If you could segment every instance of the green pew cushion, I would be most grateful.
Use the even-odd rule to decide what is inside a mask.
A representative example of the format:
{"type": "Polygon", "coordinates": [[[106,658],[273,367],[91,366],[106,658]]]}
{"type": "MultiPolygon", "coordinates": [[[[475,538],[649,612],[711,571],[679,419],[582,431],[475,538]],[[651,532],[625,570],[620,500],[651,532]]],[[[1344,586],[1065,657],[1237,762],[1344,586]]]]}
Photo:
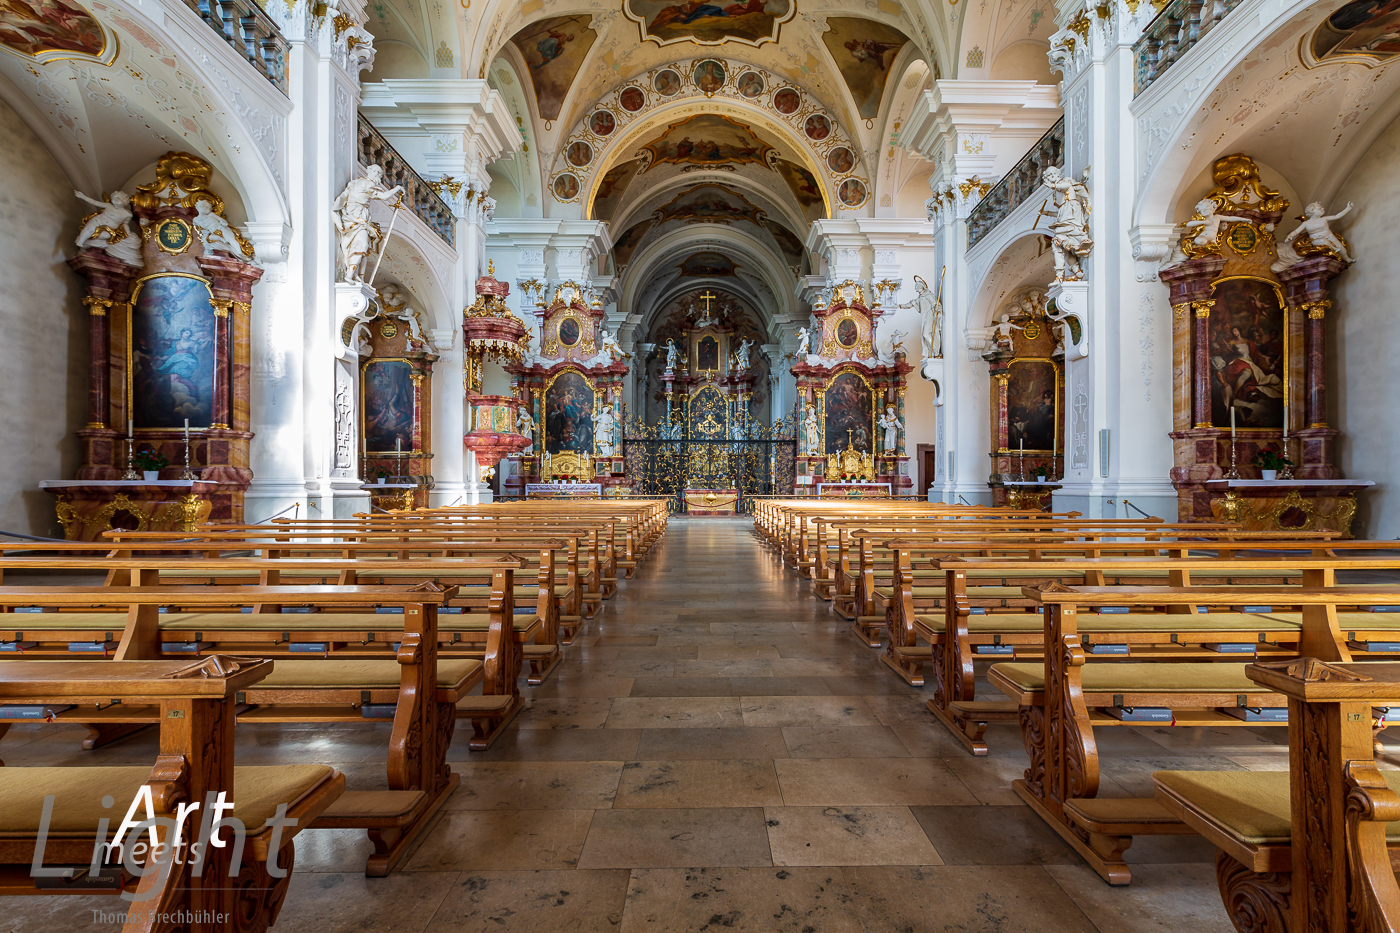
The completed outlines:
{"type": "MultiPolygon", "coordinates": [[[[0,837],[32,835],[38,831],[46,794],[56,796],[50,822],[50,833],[94,836],[100,819],[107,818],[114,829],[151,773],[151,766],[106,767],[92,766],[0,768],[0,798],[6,802],[0,809],[0,837]],[[114,797],[114,807],[105,810],[100,804],[105,794],[114,797]]],[[[281,803],[292,804],[329,777],[334,769],[326,765],[235,766],[232,800],[236,806],[231,815],[243,822],[251,835],[259,832],[281,803]]]]}
{"type": "MultiPolygon", "coordinates": [[[[163,631],[362,631],[366,630],[389,632],[402,630],[402,615],[397,613],[336,612],[294,613],[190,612],[160,614],[160,626],[163,631]]],[[[488,616],[483,613],[475,614],[439,613],[439,631],[485,631],[489,625],[488,616]]],[[[525,630],[534,624],[535,615],[520,614],[513,617],[515,630],[525,630]]]]}
{"type": "MultiPolygon", "coordinates": [[[[1343,632],[1366,631],[1400,631],[1400,613],[1393,613],[1344,611],[1337,613],[1339,627],[1343,632]]],[[[1301,624],[1302,613],[1293,612],[1269,613],[1270,618],[1288,621],[1297,624],[1301,624]]]]}
{"type": "MultiPolygon", "coordinates": [[[[1200,631],[1235,631],[1252,634],[1262,631],[1299,630],[1300,623],[1254,614],[1224,612],[1205,614],[1150,614],[1102,615],[1085,613],[1078,616],[1078,630],[1084,634],[1107,633],[1169,633],[1200,631]]],[[[968,629],[970,634],[1012,634],[1043,632],[1043,616],[1037,613],[1009,612],[969,616],[968,629]]],[[[933,631],[943,632],[944,620],[941,615],[918,615],[918,621],[933,631]]]]}
{"type": "MultiPolygon", "coordinates": [[[[270,675],[248,689],[256,691],[269,688],[284,689],[318,689],[343,688],[366,689],[396,689],[400,686],[402,666],[396,660],[362,659],[307,660],[290,660],[278,658],[270,675]]],[[[437,666],[437,686],[452,687],[473,676],[482,665],[480,661],[472,659],[449,659],[439,658],[437,666]]]]}
{"type": "Polygon", "coordinates": [[[126,612],[65,612],[61,613],[0,613],[0,631],[66,631],[70,630],[119,632],[124,629],[126,622],[126,612]]]}
{"type": "MultiPolygon", "coordinates": [[[[1241,694],[1267,692],[1244,674],[1246,664],[1206,662],[1192,663],[1113,662],[1085,664],[1082,668],[1082,681],[1085,692],[1100,693],[1226,693],[1241,694]]],[[[991,670],[1024,692],[1044,690],[1044,665],[1040,662],[1004,662],[993,665],[991,670]]]]}
{"type": "MultiPolygon", "coordinates": [[[[1195,809],[1207,815],[1245,843],[1256,846],[1288,844],[1291,837],[1290,810],[1290,774],[1286,771],[1273,772],[1161,771],[1153,773],[1154,780],[1195,809]]],[[[1400,771],[1382,771],[1391,790],[1400,794],[1400,771]]],[[[1389,841],[1400,841],[1400,822],[1386,823],[1386,834],[1389,841]]]]}

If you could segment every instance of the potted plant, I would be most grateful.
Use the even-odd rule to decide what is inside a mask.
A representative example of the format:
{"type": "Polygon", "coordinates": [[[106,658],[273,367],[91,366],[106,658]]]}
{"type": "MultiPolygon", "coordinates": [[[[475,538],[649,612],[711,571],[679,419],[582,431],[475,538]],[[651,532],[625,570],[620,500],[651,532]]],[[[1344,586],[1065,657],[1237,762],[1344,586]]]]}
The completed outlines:
{"type": "Polygon", "coordinates": [[[146,482],[154,482],[158,480],[160,470],[169,465],[169,459],[154,449],[147,448],[138,451],[132,458],[133,467],[141,471],[146,482]]]}
{"type": "Polygon", "coordinates": [[[1293,466],[1292,462],[1279,452],[1271,448],[1259,450],[1252,459],[1251,463],[1260,468],[1261,478],[1267,481],[1272,481],[1276,479],[1278,471],[1287,466],[1293,466]]]}
{"type": "Polygon", "coordinates": [[[376,468],[373,472],[376,484],[381,485],[385,484],[389,475],[388,471],[382,468],[376,468]]]}

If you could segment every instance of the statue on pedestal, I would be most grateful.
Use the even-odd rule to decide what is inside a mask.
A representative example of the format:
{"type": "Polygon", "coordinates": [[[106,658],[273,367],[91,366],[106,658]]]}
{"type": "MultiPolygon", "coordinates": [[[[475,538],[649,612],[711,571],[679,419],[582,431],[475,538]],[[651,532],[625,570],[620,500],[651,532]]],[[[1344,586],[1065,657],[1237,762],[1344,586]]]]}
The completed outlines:
{"type": "Polygon", "coordinates": [[[887,406],[884,413],[877,422],[884,431],[883,443],[883,452],[888,455],[896,454],[898,450],[898,436],[903,427],[901,422],[896,413],[894,406],[887,406]]]}
{"type": "Polygon", "coordinates": [[[614,438],[615,418],[611,407],[605,404],[601,409],[593,413],[592,417],[596,446],[598,455],[608,457],[614,454],[615,442],[614,438]]]}
{"type": "Polygon", "coordinates": [[[685,362],[681,359],[678,347],[676,346],[673,338],[668,338],[666,346],[666,359],[665,370],[669,373],[673,373],[677,364],[685,362]]]}
{"type": "Polygon", "coordinates": [[[808,403],[805,410],[804,431],[805,440],[809,455],[819,453],[820,439],[820,425],[818,420],[815,406],[808,403]]]}
{"type": "Polygon", "coordinates": [[[109,201],[100,201],[89,197],[75,189],[74,194],[81,200],[97,208],[98,212],[87,217],[76,240],[78,248],[93,248],[102,250],[108,255],[128,265],[138,267],[142,266],[140,239],[133,234],[129,224],[134,214],[130,207],[130,195],[120,190],[113,192],[109,201]]]}
{"type": "Polygon", "coordinates": [[[896,305],[901,309],[917,308],[920,317],[921,335],[921,349],[923,358],[928,359],[942,358],[942,324],[943,310],[941,302],[930,290],[924,279],[916,274],[914,278],[916,294],[912,302],[896,305]]]}
{"type": "Polygon", "coordinates": [[[733,353],[733,360],[736,370],[741,371],[750,369],[750,351],[753,345],[753,341],[745,337],[739,346],[733,353]]]}
{"type": "Polygon", "coordinates": [[[388,190],[382,184],[383,168],[372,164],[366,171],[366,177],[351,180],[333,202],[332,209],[335,227],[339,235],[339,242],[346,283],[362,283],[361,267],[381,234],[370,218],[370,205],[373,200],[395,201],[405,192],[401,185],[388,190]]]}
{"type": "Polygon", "coordinates": [[[1012,345],[1012,331],[1025,329],[1019,325],[1014,324],[1009,313],[1002,313],[999,319],[999,323],[992,328],[995,343],[999,348],[1010,349],[1012,345]]]}
{"type": "Polygon", "coordinates": [[[529,411],[522,407],[519,411],[517,418],[517,432],[526,438],[529,442],[521,452],[525,454],[532,453],[534,444],[534,435],[536,424],[529,411]]]}
{"type": "Polygon", "coordinates": [[[1089,254],[1094,245],[1088,231],[1088,218],[1090,210],[1089,195],[1086,182],[1090,171],[1086,168],[1078,181],[1064,175],[1061,167],[1051,166],[1044,171],[1044,184],[1052,190],[1055,204],[1054,218],[1049,225],[1056,281],[1076,281],[1084,278],[1080,260],[1089,254]]]}

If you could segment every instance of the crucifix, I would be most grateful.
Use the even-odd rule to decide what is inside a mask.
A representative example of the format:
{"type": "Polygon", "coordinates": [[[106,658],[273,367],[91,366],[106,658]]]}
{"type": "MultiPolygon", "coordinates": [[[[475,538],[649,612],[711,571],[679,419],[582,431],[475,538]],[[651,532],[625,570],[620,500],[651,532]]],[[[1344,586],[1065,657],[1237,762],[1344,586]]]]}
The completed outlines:
{"type": "Polygon", "coordinates": [[[710,308],[710,304],[716,297],[708,291],[700,297],[705,303],[705,309],[707,318],[710,308]]]}

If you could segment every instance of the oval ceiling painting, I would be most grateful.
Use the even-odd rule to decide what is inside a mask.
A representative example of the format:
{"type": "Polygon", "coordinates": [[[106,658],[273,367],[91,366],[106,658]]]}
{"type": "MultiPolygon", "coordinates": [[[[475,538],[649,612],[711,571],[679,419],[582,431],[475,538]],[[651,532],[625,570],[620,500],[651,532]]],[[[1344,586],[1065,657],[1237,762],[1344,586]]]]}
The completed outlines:
{"type": "Polygon", "coordinates": [[[653,79],[653,87],[658,94],[668,98],[674,96],[681,88],[681,78],[675,70],[667,68],[657,72],[653,79]]]}
{"type": "Polygon", "coordinates": [[[573,165],[579,167],[585,166],[593,159],[593,151],[591,146],[587,142],[581,141],[576,141],[569,146],[567,150],[567,160],[573,165]]]}
{"type": "Polygon", "coordinates": [[[589,125],[592,132],[597,135],[605,137],[611,134],[616,126],[616,119],[610,111],[604,110],[598,110],[590,118],[589,125]]]}
{"type": "Polygon", "coordinates": [[[827,138],[831,131],[831,125],[828,118],[820,114],[814,114],[806,120],[804,128],[806,135],[812,140],[822,140],[827,138]]]}
{"type": "Polygon", "coordinates": [[[570,173],[566,173],[556,177],[553,186],[555,197],[562,201],[568,201],[577,197],[579,193],[579,183],[577,177],[570,173]]]}
{"type": "Polygon", "coordinates": [[[645,94],[641,89],[635,86],[628,86],[622,90],[619,96],[619,102],[622,108],[630,113],[634,113],[642,109],[645,105],[645,94]]]}
{"type": "Polygon", "coordinates": [[[774,108],[780,113],[787,115],[795,113],[800,108],[800,95],[794,88],[783,88],[774,93],[773,102],[774,108]]]}

